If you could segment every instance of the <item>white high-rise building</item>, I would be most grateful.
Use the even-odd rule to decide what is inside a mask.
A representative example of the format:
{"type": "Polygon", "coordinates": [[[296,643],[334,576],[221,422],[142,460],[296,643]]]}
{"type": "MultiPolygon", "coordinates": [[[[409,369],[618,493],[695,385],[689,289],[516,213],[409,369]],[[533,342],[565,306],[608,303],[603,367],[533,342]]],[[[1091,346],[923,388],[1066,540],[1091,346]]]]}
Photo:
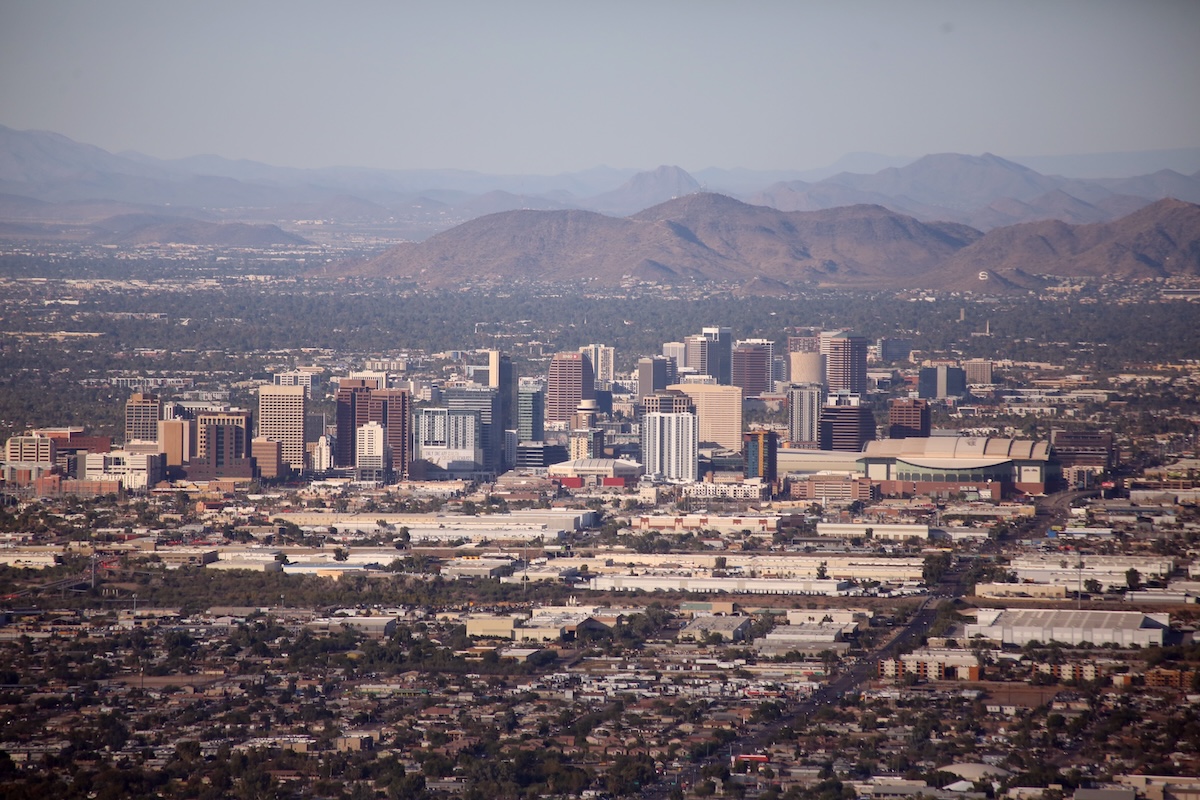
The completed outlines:
{"type": "Polygon", "coordinates": [[[356,459],[355,468],[360,472],[371,472],[384,473],[391,463],[390,447],[386,443],[386,431],[380,422],[369,422],[356,429],[356,459]]]}
{"type": "Polygon", "coordinates": [[[416,411],[414,425],[416,437],[415,458],[425,460],[453,472],[473,473],[483,469],[483,457],[480,413],[475,410],[436,408],[423,408],[416,411]]]}
{"type": "Polygon", "coordinates": [[[687,349],[685,342],[667,342],[662,345],[662,355],[675,361],[675,371],[677,372],[690,366],[687,361],[686,355],[687,349]]]}
{"type": "Polygon", "coordinates": [[[817,448],[820,438],[819,422],[821,409],[825,405],[826,392],[822,385],[813,383],[790,386],[788,393],[788,405],[789,415],[788,440],[795,446],[817,448]]]}
{"type": "Polygon", "coordinates": [[[695,482],[698,478],[698,421],[696,415],[689,413],[668,413],[652,412],[644,415],[641,428],[642,459],[646,475],[659,475],[667,480],[683,482],[695,482]]]}
{"type": "Polygon", "coordinates": [[[335,461],[336,437],[328,434],[320,436],[311,455],[313,473],[322,474],[333,470],[335,461]]]}
{"type": "Polygon", "coordinates": [[[579,352],[589,359],[592,364],[594,385],[595,389],[608,390],[611,386],[615,377],[614,365],[615,359],[615,347],[599,344],[590,344],[579,348],[579,352]]]}

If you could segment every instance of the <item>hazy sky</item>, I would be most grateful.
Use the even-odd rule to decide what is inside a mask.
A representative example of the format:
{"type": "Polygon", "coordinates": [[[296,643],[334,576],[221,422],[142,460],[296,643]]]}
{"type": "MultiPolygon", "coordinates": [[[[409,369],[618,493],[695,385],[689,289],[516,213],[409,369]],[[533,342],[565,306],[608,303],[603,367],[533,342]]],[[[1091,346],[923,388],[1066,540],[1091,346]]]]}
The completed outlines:
{"type": "Polygon", "coordinates": [[[602,165],[642,168],[671,163],[686,167],[811,168],[855,151],[914,156],[937,152],[1031,156],[1200,146],[1200,2],[1007,0],[1002,2],[674,0],[361,2],[0,0],[0,125],[53,131],[112,151],[135,150],[163,158],[209,153],[290,166],[448,167],[506,173],[556,173],[602,165]]]}

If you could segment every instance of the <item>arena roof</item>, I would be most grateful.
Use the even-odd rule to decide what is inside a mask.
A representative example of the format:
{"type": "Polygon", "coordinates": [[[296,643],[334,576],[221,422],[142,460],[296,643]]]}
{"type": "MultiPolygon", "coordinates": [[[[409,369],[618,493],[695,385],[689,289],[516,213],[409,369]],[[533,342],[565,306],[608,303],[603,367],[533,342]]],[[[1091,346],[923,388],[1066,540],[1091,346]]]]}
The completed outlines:
{"type": "Polygon", "coordinates": [[[1049,459],[1049,443],[1023,439],[981,437],[938,437],[876,440],[867,443],[862,458],[894,458],[914,465],[934,467],[954,467],[965,466],[967,462],[981,466],[990,466],[1013,460],[1026,460],[1045,461],[1049,459]]]}

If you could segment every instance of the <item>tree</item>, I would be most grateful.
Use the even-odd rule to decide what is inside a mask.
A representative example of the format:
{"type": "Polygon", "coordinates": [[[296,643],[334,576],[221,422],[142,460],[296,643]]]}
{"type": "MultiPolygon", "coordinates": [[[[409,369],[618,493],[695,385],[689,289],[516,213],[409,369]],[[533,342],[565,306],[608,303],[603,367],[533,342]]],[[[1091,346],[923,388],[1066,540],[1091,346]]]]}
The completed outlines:
{"type": "Polygon", "coordinates": [[[820,580],[824,580],[828,578],[827,562],[821,561],[816,571],[816,577],[820,580]]]}
{"type": "Polygon", "coordinates": [[[1127,587],[1131,591],[1137,591],[1141,585],[1141,581],[1140,572],[1135,568],[1132,567],[1126,571],[1125,575],[1127,587]]]}
{"type": "Polygon", "coordinates": [[[1084,581],[1084,588],[1087,593],[1092,594],[1098,594],[1103,591],[1103,587],[1099,580],[1092,578],[1084,581]]]}

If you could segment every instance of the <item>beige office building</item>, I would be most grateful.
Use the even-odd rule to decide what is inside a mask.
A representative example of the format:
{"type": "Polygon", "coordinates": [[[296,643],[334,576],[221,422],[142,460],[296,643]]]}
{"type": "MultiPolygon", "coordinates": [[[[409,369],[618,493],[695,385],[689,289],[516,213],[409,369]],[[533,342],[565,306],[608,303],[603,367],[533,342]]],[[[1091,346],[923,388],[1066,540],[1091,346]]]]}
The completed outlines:
{"type": "Polygon", "coordinates": [[[668,391],[675,390],[690,396],[698,418],[698,436],[701,448],[710,443],[729,450],[740,452],[742,448],[742,391],[740,387],[712,384],[698,384],[688,383],[669,386],[668,391]]]}
{"type": "Polygon", "coordinates": [[[298,473],[305,471],[305,423],[307,411],[307,398],[304,386],[279,386],[268,385],[260,387],[259,398],[258,437],[280,442],[283,464],[298,473]]]}

